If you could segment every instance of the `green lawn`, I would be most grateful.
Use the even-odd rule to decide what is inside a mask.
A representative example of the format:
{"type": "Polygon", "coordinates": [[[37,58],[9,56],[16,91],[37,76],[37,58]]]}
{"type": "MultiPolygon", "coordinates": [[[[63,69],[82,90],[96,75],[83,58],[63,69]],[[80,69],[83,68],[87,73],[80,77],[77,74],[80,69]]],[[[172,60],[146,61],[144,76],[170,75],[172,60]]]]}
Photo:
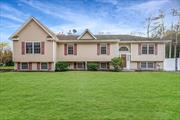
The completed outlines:
{"type": "Polygon", "coordinates": [[[12,72],[0,73],[0,120],[180,120],[180,73],[156,72],[12,72]]]}

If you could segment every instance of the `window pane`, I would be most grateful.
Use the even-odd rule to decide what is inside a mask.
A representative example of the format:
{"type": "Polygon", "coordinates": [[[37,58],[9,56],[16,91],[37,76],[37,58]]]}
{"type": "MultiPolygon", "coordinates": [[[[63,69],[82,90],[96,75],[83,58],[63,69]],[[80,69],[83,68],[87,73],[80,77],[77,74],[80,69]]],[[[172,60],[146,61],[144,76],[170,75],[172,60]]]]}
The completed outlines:
{"type": "Polygon", "coordinates": [[[22,64],[21,68],[24,69],[28,69],[28,63],[22,63],[21,66],[22,64]]]}
{"type": "Polygon", "coordinates": [[[141,68],[145,69],[146,67],[146,62],[141,62],[141,68]]]}
{"type": "Polygon", "coordinates": [[[40,53],[40,43],[39,42],[35,42],[34,45],[34,53],[40,53]]]}
{"type": "Polygon", "coordinates": [[[152,68],[150,69],[154,68],[154,66],[153,62],[148,62],[148,68],[152,68]]]}
{"type": "Polygon", "coordinates": [[[80,68],[84,68],[83,63],[77,63],[77,67],[80,68]]]}
{"type": "Polygon", "coordinates": [[[128,51],[128,48],[126,47],[122,47],[118,50],[121,51],[128,51]]]}
{"type": "Polygon", "coordinates": [[[41,63],[41,69],[48,69],[48,67],[47,63],[41,63]]]}
{"type": "Polygon", "coordinates": [[[154,45],[149,45],[149,54],[154,54],[154,45]]]}
{"type": "Polygon", "coordinates": [[[68,54],[73,54],[73,45],[68,45],[68,54]]]}
{"type": "Polygon", "coordinates": [[[33,51],[32,47],[32,43],[26,43],[26,53],[32,53],[32,49],[33,51]]]}
{"type": "Polygon", "coordinates": [[[142,54],[147,54],[147,45],[142,45],[142,54]]]}
{"type": "Polygon", "coordinates": [[[107,64],[105,63],[101,63],[101,69],[106,69],[107,68],[107,64]]]}

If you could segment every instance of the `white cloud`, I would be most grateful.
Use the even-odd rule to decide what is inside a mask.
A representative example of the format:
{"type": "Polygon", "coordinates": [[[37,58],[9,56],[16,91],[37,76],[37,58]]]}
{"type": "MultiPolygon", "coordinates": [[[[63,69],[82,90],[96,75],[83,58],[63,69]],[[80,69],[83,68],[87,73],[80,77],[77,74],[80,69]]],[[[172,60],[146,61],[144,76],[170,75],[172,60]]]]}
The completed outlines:
{"type": "Polygon", "coordinates": [[[65,7],[61,5],[55,4],[49,3],[51,2],[45,3],[44,3],[37,1],[26,1],[20,0],[21,2],[30,6],[46,14],[56,18],[63,19],[70,22],[71,23],[65,23],[62,25],[55,25],[50,27],[52,30],[56,32],[56,33],[61,32],[67,33],[69,29],[76,29],[80,32],[77,33],[81,33],[84,29],[88,28],[89,29],[96,34],[100,32],[110,32],[113,34],[128,34],[135,29],[126,26],[125,28],[124,25],[106,21],[106,19],[102,18],[101,17],[104,12],[95,14],[95,16],[89,16],[81,11],[75,10],[77,11],[72,10],[71,8],[65,7]]]}
{"type": "Polygon", "coordinates": [[[159,10],[166,4],[170,2],[169,0],[151,0],[153,1],[149,1],[138,4],[133,5],[129,7],[128,8],[128,9],[138,11],[145,13],[149,13],[147,14],[152,13],[155,11],[158,11],[159,10]]]}
{"type": "Polygon", "coordinates": [[[23,21],[24,23],[24,19],[27,18],[28,15],[27,15],[13,7],[9,5],[4,3],[0,3],[1,12],[0,17],[12,20],[18,22],[22,23],[23,21]]]}

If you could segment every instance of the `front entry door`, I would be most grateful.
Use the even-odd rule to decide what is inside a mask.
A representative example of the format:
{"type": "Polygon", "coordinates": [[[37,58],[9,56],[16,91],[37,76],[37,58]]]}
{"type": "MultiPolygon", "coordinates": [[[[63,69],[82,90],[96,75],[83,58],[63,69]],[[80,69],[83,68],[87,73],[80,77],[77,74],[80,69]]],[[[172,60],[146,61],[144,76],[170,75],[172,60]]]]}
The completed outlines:
{"type": "Polygon", "coordinates": [[[123,65],[123,68],[126,68],[127,64],[126,66],[127,63],[126,62],[126,54],[121,54],[122,61],[123,65]]]}

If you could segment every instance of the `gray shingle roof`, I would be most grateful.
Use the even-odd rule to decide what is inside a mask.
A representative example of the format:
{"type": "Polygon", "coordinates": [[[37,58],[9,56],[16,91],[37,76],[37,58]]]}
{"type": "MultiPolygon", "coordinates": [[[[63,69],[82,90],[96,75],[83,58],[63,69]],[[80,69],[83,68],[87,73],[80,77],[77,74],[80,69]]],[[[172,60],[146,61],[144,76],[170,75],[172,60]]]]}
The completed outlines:
{"type": "MultiPolygon", "coordinates": [[[[122,41],[134,41],[139,40],[137,41],[142,40],[142,41],[145,40],[161,40],[159,39],[152,39],[144,37],[139,36],[125,35],[94,35],[97,39],[98,40],[118,40],[118,39],[122,41]]],[[[80,36],[78,35],[57,35],[57,38],[60,40],[78,40],[76,39],[80,36]]]]}

